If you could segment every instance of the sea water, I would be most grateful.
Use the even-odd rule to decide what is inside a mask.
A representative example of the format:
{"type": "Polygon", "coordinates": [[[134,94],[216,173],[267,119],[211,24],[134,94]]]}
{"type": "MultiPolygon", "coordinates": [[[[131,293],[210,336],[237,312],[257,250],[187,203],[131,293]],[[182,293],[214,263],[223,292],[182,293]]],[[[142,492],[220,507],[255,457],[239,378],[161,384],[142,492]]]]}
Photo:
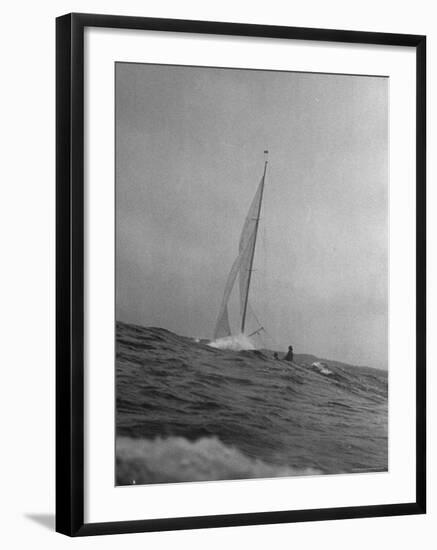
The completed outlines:
{"type": "Polygon", "coordinates": [[[387,372],[367,367],[358,367],[305,355],[295,355],[295,363],[274,359],[272,351],[221,349],[194,338],[180,336],[162,328],[147,328],[118,322],[116,332],[116,479],[117,485],[304,475],[352,473],[386,471],[388,458],[387,415],[388,395],[387,372]]]}

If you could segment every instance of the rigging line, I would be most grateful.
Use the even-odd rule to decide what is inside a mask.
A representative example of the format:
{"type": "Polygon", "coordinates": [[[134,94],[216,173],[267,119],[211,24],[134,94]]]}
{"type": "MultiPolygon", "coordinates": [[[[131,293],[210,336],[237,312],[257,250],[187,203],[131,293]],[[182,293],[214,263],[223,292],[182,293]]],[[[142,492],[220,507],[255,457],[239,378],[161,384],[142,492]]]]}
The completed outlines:
{"type": "Polygon", "coordinates": [[[265,333],[271,340],[274,345],[280,347],[279,343],[276,340],[264,326],[262,326],[252,306],[250,304],[249,306],[250,310],[257,323],[257,324],[261,326],[261,329],[257,329],[259,330],[254,332],[257,332],[262,329],[265,333]]]}
{"type": "Polygon", "coordinates": [[[255,319],[255,320],[258,324],[259,325],[261,326],[261,323],[258,318],[254,311],[253,306],[252,307],[249,303],[249,306],[247,307],[249,307],[252,314],[255,319]]]}
{"type": "Polygon", "coordinates": [[[275,347],[280,347],[280,345],[270,333],[261,323],[254,311],[253,307],[249,304],[249,309],[255,320],[260,327],[259,329],[248,335],[250,337],[256,334],[261,338],[260,331],[264,332],[270,339],[272,343],[275,347]]]}

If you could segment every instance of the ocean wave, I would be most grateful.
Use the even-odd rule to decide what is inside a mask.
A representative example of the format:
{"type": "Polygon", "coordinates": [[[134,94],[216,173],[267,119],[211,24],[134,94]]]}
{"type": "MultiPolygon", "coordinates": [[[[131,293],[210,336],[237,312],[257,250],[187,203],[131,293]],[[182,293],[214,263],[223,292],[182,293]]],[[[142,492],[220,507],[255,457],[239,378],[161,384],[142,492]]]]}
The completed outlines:
{"type": "Polygon", "coordinates": [[[253,347],[240,338],[218,340],[209,345],[207,340],[196,340],[156,327],[139,327],[117,322],[116,397],[117,437],[134,438],[119,445],[120,484],[152,483],[252,477],[268,477],[306,474],[308,467],[320,470],[325,474],[350,473],[364,469],[385,471],[387,467],[387,373],[364,367],[354,367],[308,355],[296,354],[294,363],[274,359],[272,350],[240,349],[253,347]]]}
{"type": "Polygon", "coordinates": [[[266,463],[258,459],[250,458],[234,447],[226,445],[215,437],[206,437],[191,441],[181,437],[155,438],[157,439],[132,438],[123,436],[116,439],[117,485],[145,484],[156,483],[170,483],[188,481],[222,480],[311,475],[321,474],[322,472],[313,468],[300,469],[287,466],[280,466],[266,463]]]}

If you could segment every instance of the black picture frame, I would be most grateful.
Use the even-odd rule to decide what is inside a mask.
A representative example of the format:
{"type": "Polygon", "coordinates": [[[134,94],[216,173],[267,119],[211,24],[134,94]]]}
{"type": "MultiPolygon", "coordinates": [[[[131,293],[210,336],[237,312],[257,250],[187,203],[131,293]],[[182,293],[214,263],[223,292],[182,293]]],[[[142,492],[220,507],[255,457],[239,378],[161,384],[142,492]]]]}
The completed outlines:
{"type": "Polygon", "coordinates": [[[56,19],[56,196],[56,272],[57,276],[56,303],[56,531],[71,536],[78,536],[247,525],[415,514],[423,514],[426,510],[426,295],[426,46],[426,36],[276,26],[86,14],[67,14],[56,19]],[[254,37],[290,39],[399,46],[414,48],[416,52],[416,224],[417,234],[416,339],[416,498],[414,502],[336,508],[235,514],[98,523],[84,523],[84,31],[85,27],[98,27],[254,37]]]}

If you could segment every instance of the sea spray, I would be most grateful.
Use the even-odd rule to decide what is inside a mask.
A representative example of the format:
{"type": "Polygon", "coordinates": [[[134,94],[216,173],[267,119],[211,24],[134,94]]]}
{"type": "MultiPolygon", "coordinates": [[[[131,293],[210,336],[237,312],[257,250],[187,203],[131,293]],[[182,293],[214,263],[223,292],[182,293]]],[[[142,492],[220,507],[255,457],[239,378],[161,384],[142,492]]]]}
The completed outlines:
{"type": "Polygon", "coordinates": [[[219,338],[208,343],[209,346],[217,349],[226,350],[240,351],[247,350],[254,350],[256,349],[254,345],[248,336],[241,333],[237,335],[219,338]]]}

